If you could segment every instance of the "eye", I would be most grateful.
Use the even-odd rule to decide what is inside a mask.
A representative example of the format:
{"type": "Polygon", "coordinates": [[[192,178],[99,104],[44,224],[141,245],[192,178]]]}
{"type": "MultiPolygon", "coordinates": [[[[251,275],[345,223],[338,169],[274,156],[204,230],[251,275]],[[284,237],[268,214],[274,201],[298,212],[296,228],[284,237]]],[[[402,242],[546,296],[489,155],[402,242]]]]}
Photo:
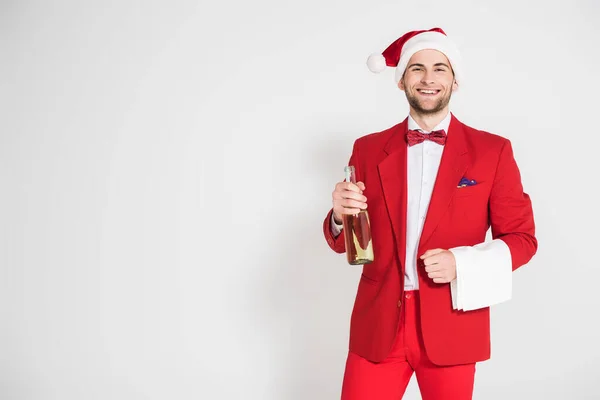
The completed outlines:
{"type": "Polygon", "coordinates": [[[443,72],[447,71],[443,68],[437,68],[435,71],[443,72]]]}

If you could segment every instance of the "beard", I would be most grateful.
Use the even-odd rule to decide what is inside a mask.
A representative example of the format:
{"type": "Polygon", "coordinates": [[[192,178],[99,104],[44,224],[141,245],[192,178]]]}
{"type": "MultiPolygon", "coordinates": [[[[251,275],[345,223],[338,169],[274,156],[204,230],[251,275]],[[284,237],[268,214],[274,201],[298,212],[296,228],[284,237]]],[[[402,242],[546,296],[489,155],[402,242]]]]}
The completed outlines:
{"type": "Polygon", "coordinates": [[[409,92],[405,91],[406,98],[410,106],[421,115],[429,115],[436,114],[443,110],[449,103],[451,98],[451,90],[449,90],[445,96],[440,97],[437,101],[432,107],[426,108],[421,102],[417,95],[409,94],[409,92]]]}

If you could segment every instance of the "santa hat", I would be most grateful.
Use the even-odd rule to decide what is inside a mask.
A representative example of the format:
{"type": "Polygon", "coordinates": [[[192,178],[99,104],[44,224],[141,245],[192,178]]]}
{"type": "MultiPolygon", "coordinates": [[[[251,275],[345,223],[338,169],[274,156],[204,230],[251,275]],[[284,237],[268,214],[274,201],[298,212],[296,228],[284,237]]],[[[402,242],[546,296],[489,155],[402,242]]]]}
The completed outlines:
{"type": "Polygon", "coordinates": [[[367,65],[370,70],[375,73],[381,73],[386,67],[395,67],[395,80],[397,84],[400,81],[410,58],[417,52],[426,49],[433,49],[442,52],[448,59],[454,72],[457,84],[462,80],[460,55],[455,45],[441,28],[433,28],[428,30],[421,30],[408,32],[395,41],[381,54],[371,54],[368,58],[367,65]]]}

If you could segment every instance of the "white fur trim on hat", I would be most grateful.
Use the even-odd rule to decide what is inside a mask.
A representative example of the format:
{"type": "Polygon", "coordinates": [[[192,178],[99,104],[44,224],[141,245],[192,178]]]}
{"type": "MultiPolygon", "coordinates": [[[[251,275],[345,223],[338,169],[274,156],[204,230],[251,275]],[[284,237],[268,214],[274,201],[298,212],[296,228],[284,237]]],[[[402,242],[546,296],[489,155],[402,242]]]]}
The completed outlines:
{"type": "Polygon", "coordinates": [[[426,49],[433,49],[442,52],[448,59],[454,72],[456,82],[460,83],[462,79],[462,73],[460,55],[456,46],[447,36],[439,32],[424,32],[407,40],[402,49],[401,55],[395,73],[396,84],[400,81],[411,57],[417,52],[426,49]]]}

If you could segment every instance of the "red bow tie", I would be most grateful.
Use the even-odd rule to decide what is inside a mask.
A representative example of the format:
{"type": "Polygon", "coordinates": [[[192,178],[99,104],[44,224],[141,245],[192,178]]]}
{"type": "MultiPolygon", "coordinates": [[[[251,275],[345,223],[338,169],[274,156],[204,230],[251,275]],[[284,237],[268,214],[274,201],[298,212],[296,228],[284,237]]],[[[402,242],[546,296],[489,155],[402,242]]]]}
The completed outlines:
{"type": "Polygon", "coordinates": [[[433,131],[429,134],[425,134],[417,130],[408,130],[406,136],[409,147],[410,146],[423,142],[425,140],[430,140],[435,142],[441,145],[444,145],[446,140],[447,135],[444,130],[433,131]]]}

